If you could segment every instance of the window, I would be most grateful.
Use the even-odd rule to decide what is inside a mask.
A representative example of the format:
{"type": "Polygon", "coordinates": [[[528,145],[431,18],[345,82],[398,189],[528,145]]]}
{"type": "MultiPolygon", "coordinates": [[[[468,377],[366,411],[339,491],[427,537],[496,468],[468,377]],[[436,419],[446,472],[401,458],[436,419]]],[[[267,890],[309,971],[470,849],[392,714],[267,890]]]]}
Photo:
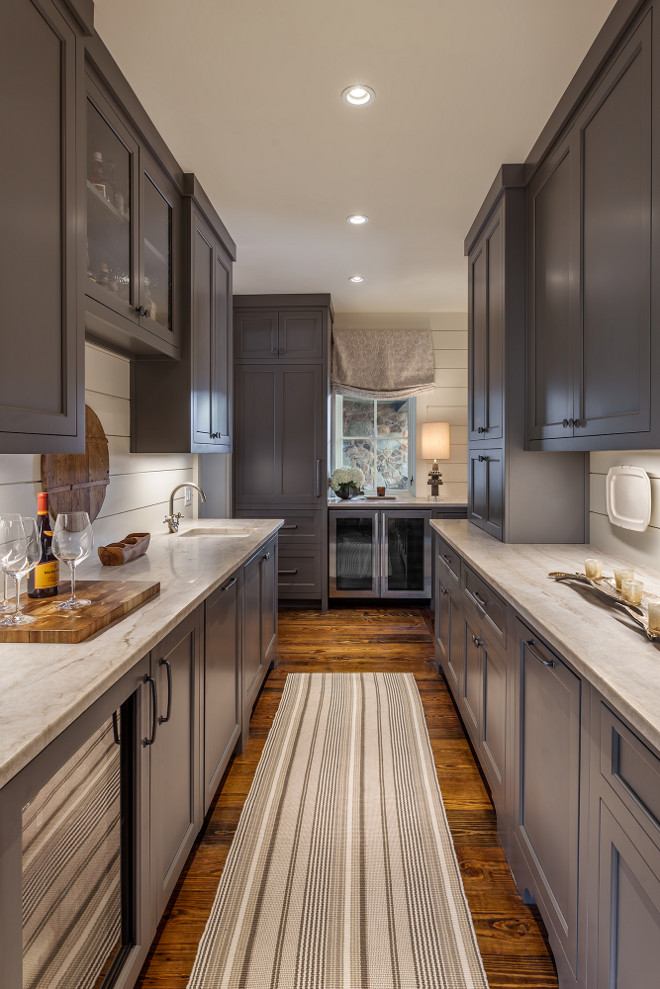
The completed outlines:
{"type": "Polygon", "coordinates": [[[365,489],[375,490],[376,486],[384,484],[389,490],[396,492],[408,491],[413,483],[412,468],[415,446],[414,428],[415,418],[415,398],[378,400],[366,399],[335,395],[334,438],[334,467],[344,466],[361,468],[365,476],[365,489]]]}

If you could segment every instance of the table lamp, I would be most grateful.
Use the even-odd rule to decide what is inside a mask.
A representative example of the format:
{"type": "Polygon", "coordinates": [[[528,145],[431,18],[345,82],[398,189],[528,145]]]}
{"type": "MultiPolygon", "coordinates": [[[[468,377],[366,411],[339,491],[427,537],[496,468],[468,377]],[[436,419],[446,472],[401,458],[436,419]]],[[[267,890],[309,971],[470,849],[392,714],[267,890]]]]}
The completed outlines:
{"type": "Polygon", "coordinates": [[[437,500],[439,496],[439,487],[442,483],[442,476],[439,469],[438,460],[445,460],[450,458],[450,424],[446,422],[422,422],[421,427],[421,457],[425,460],[432,460],[433,464],[428,476],[427,484],[431,486],[431,498],[437,500]]]}

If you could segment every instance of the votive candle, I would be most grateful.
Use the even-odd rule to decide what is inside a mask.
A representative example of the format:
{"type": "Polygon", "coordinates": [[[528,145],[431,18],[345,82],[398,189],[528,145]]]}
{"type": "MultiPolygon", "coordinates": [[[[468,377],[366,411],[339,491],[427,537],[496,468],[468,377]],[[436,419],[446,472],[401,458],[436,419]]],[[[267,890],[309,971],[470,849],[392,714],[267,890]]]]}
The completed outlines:
{"type": "Polygon", "coordinates": [[[654,602],[649,602],[648,607],[648,624],[649,630],[660,633],[660,601],[656,601],[654,602]]]}
{"type": "Polygon", "coordinates": [[[585,567],[585,573],[588,578],[593,579],[600,579],[602,576],[602,560],[595,558],[589,558],[584,561],[585,567]]]}
{"type": "Polygon", "coordinates": [[[634,580],[623,580],[621,584],[621,591],[623,600],[632,605],[638,605],[641,603],[643,590],[643,582],[634,580]]]}
{"type": "Polygon", "coordinates": [[[617,590],[621,590],[622,581],[627,580],[634,580],[634,571],[629,568],[619,568],[614,570],[614,577],[617,590]]]}

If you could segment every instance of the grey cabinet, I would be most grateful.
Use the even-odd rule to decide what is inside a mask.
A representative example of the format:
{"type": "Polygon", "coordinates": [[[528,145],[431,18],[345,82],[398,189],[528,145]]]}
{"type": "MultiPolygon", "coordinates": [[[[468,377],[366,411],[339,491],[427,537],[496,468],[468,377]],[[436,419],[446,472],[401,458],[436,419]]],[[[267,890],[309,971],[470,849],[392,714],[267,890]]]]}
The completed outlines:
{"type": "Polygon", "coordinates": [[[295,503],[298,507],[319,506],[325,501],[326,483],[326,402],[323,369],[317,365],[287,365],[283,364],[239,364],[236,368],[236,448],[234,473],[236,506],[244,509],[251,505],[266,507],[274,501],[295,503]]]}
{"type": "Polygon", "coordinates": [[[629,986],[650,989],[657,985],[660,962],[660,760],[611,709],[598,695],[594,695],[592,708],[595,731],[591,771],[590,856],[590,915],[594,919],[590,927],[589,982],[596,989],[625,989],[629,986]]]}
{"type": "Polygon", "coordinates": [[[651,314],[653,250],[652,207],[652,35],[651,12],[647,12],[597,81],[568,132],[536,172],[529,185],[529,381],[528,438],[531,449],[595,449],[652,445],[658,427],[651,419],[651,388],[654,353],[651,349],[651,314]]]}
{"type": "Polygon", "coordinates": [[[232,263],[235,257],[235,245],[193,174],[185,174],[184,179],[184,219],[183,336],[180,361],[149,360],[145,357],[135,359],[131,366],[131,452],[173,452],[228,453],[232,448],[232,337],[231,333],[232,263]],[[153,401],[156,394],[167,394],[167,402],[153,401]]]}
{"type": "Polygon", "coordinates": [[[468,505],[468,518],[499,539],[503,539],[504,525],[505,475],[503,450],[490,447],[470,447],[468,455],[469,500],[468,505]]]}
{"type": "Polygon", "coordinates": [[[322,309],[251,309],[251,297],[239,297],[235,301],[236,310],[235,323],[235,351],[237,360],[281,360],[289,362],[301,361],[307,363],[326,359],[328,331],[327,313],[322,309]]]}
{"type": "Polygon", "coordinates": [[[150,748],[150,769],[149,846],[151,881],[151,901],[156,924],[164,909],[202,822],[201,751],[201,722],[200,695],[202,643],[201,609],[180,623],[151,653],[150,690],[145,692],[145,703],[149,705],[150,733],[142,742],[150,748]]]}
{"type": "Polygon", "coordinates": [[[82,248],[77,222],[84,209],[81,188],[84,147],[84,81],[82,64],[83,38],[66,2],[17,0],[3,19],[3,53],[0,62],[0,81],[4,95],[1,114],[4,153],[2,157],[3,215],[0,237],[0,321],[4,327],[2,360],[0,364],[0,453],[79,453],[84,449],[84,326],[79,275],[82,248]],[[27,131],[39,139],[26,140],[27,131]]]}
{"type": "Polygon", "coordinates": [[[504,271],[505,251],[504,228],[504,203],[500,202],[469,258],[469,351],[471,356],[469,370],[468,434],[470,440],[501,439],[503,435],[504,401],[504,271]]]}
{"type": "Polygon", "coordinates": [[[578,912],[578,889],[580,846],[581,726],[581,680],[521,622],[516,621],[520,660],[516,718],[519,768],[515,789],[514,854],[514,874],[520,887],[529,891],[541,906],[559,970],[578,976],[578,940],[583,934],[578,912]]]}
{"type": "Polygon", "coordinates": [[[234,296],[234,379],[235,447],[233,477],[234,487],[234,514],[239,517],[285,517],[278,584],[280,599],[327,606],[327,557],[328,397],[329,393],[328,360],[332,311],[329,295],[234,296]]]}
{"type": "Polygon", "coordinates": [[[85,181],[87,228],[85,270],[85,326],[89,336],[131,354],[161,354],[179,357],[181,323],[180,276],[181,238],[181,194],[173,176],[153,152],[139,129],[142,122],[148,131],[152,125],[131,92],[131,103],[137,120],[130,116],[123,98],[126,83],[97,36],[87,46],[87,139],[85,181]]]}
{"type": "MultiPolygon", "coordinates": [[[[469,262],[468,362],[469,366],[468,437],[468,518],[494,536],[506,542],[568,542],[584,540],[584,517],[574,509],[585,497],[584,457],[563,453],[554,459],[526,451],[525,352],[525,259],[527,251],[525,235],[525,174],[523,166],[503,165],[464,243],[469,262]]],[[[544,205],[559,236],[567,236],[555,199],[544,205]]],[[[544,317],[556,321],[560,334],[566,334],[562,311],[557,317],[545,299],[539,304],[544,317]]],[[[559,289],[549,277],[548,294],[561,293],[564,284],[561,278],[559,289]]],[[[563,355],[558,368],[565,374],[566,359],[563,355]]]]}
{"type": "Polygon", "coordinates": [[[208,810],[241,733],[241,661],[240,636],[239,575],[232,575],[205,601],[205,637],[203,694],[204,702],[203,773],[204,795],[204,814],[208,810]]]}
{"type": "Polygon", "coordinates": [[[277,536],[257,552],[242,568],[241,617],[242,682],[241,689],[242,723],[242,743],[247,741],[251,711],[270,666],[277,661],[277,536]]]}

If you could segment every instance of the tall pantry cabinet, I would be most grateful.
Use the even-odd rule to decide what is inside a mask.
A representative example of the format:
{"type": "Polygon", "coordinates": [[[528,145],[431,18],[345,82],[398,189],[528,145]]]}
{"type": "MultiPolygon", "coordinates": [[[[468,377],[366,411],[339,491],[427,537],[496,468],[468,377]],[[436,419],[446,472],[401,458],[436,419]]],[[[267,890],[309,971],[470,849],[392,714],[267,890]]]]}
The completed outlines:
{"type": "Polygon", "coordinates": [[[286,519],[279,533],[278,591],[280,601],[320,602],[322,608],[327,607],[327,509],[329,360],[332,311],[329,294],[304,295],[255,295],[234,297],[235,413],[234,508],[235,517],[278,517],[286,519]]]}

